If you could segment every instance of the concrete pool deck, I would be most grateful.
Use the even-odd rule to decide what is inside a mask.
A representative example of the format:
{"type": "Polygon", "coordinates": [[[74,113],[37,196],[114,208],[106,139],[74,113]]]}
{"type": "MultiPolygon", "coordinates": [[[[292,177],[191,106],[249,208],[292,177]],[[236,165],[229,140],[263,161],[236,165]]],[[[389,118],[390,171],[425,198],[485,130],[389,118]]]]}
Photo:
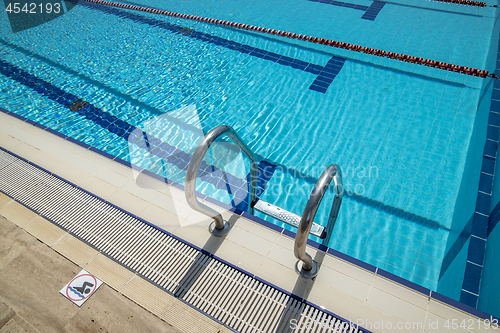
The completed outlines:
{"type": "MultiPolygon", "coordinates": [[[[391,323],[392,330],[408,332],[439,332],[448,331],[444,325],[448,319],[459,322],[483,320],[463,311],[355,265],[315,249],[308,247],[307,252],[322,263],[318,277],[313,281],[306,281],[298,277],[294,271],[293,239],[236,214],[233,229],[216,247],[208,250],[232,264],[312,303],[344,318],[349,319],[373,332],[389,331],[387,323],[391,323]],[[404,329],[405,323],[436,323],[440,326],[431,326],[404,329]],[[385,323],[387,328],[381,329],[381,323],[385,323]],[[401,329],[395,329],[399,323],[403,325],[401,329]]],[[[130,168],[5,114],[0,113],[0,146],[44,168],[102,198],[150,222],[182,239],[202,248],[210,237],[208,230],[209,219],[194,211],[186,204],[182,190],[151,180],[155,186],[138,185],[130,168]]],[[[202,314],[188,307],[169,312],[176,300],[170,295],[121,267],[116,269],[120,276],[111,276],[106,268],[118,264],[100,257],[96,251],[77,239],[72,239],[63,231],[11,199],[0,208],[0,213],[83,268],[94,274],[112,289],[122,292],[129,298],[181,330],[197,332],[192,325],[179,326],[182,321],[198,322],[203,320],[204,332],[229,329],[207,317],[199,318],[202,314]],[[96,252],[84,258],[63,253],[62,239],[71,239],[72,249],[81,249],[77,253],[96,252]],[[126,286],[130,279],[135,279],[141,286],[138,293],[126,286]],[[158,294],[162,297],[153,296],[154,301],[148,301],[148,297],[158,294]],[[146,289],[151,291],[144,293],[139,292],[146,289]]],[[[476,324],[470,329],[459,327],[449,331],[458,332],[499,332],[500,330],[476,324]]],[[[66,273],[67,277],[53,296],[68,302],[57,291],[80,270],[75,267],[66,273]]]]}
{"type": "MultiPolygon", "coordinates": [[[[80,307],[75,306],[57,292],[80,271],[79,267],[53,250],[7,219],[0,216],[0,282],[0,333],[17,332],[162,332],[175,333],[180,331],[125,297],[107,285],[103,285],[89,300],[80,307]]],[[[5,203],[5,197],[1,197],[0,201],[5,203]]]]}

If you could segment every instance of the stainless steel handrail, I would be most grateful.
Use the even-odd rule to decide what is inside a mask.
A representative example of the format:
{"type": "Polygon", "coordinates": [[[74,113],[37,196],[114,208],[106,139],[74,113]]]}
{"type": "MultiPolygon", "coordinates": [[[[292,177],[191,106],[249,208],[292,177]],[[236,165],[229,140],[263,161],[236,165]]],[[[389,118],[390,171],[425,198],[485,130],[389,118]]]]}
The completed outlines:
{"type": "Polygon", "coordinates": [[[251,173],[249,197],[249,208],[253,214],[251,204],[254,200],[256,195],[258,161],[256,157],[253,153],[230,126],[224,125],[220,125],[209,131],[199,144],[192,156],[187,169],[185,184],[185,194],[187,202],[191,208],[208,216],[214,219],[210,227],[210,231],[216,236],[223,236],[229,232],[230,226],[222,217],[220,213],[198,201],[196,197],[196,180],[200,165],[211,144],[219,137],[226,135],[235,141],[242,150],[251,160],[251,173]]]}
{"type": "Polygon", "coordinates": [[[295,268],[298,274],[307,278],[311,278],[317,275],[318,271],[318,267],[310,255],[306,253],[306,248],[309,232],[318,208],[327,189],[332,179],[334,180],[336,192],[326,230],[328,239],[330,238],[334,223],[338,215],[342,199],[343,193],[342,177],[340,169],[337,164],[332,164],[325,169],[315,186],[310,196],[303,213],[298,229],[295,240],[294,253],[298,261],[295,268]]]}

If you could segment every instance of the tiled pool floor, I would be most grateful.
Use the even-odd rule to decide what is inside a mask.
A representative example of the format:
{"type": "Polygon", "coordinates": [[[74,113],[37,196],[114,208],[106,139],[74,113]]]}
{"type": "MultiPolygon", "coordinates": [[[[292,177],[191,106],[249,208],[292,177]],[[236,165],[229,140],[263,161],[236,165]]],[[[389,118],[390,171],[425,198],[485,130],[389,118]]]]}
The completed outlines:
{"type": "MultiPolygon", "coordinates": [[[[293,239],[240,216],[231,217],[236,222],[227,237],[217,246],[211,248],[207,241],[211,237],[207,229],[211,221],[204,216],[192,210],[187,204],[182,191],[153,179],[143,178],[139,185],[135,179],[130,168],[5,114],[0,114],[0,146],[40,166],[133,214],[137,215],[180,238],[212,253],[238,267],[335,314],[358,323],[373,332],[383,332],[379,325],[382,321],[393,325],[417,322],[425,323],[440,321],[442,326],[448,319],[469,320],[478,318],[434,299],[435,294],[426,295],[389,280],[373,272],[312,248],[307,249],[308,253],[322,263],[318,277],[313,281],[307,281],[297,276],[294,270],[293,239]]],[[[0,209],[0,214],[5,216],[21,217],[10,209],[27,209],[14,203],[0,209]]],[[[398,330],[408,332],[443,332],[443,326],[436,328],[432,327],[398,330]]],[[[115,279],[97,270],[95,275],[111,285],[115,279]]],[[[494,328],[486,328],[475,325],[473,332],[495,332],[494,328]]],[[[146,307],[148,303],[141,297],[130,295],[133,300],[146,307]]],[[[453,332],[470,332],[470,330],[459,328],[453,332]]],[[[78,247],[87,245],[80,243],[78,247]]]]}

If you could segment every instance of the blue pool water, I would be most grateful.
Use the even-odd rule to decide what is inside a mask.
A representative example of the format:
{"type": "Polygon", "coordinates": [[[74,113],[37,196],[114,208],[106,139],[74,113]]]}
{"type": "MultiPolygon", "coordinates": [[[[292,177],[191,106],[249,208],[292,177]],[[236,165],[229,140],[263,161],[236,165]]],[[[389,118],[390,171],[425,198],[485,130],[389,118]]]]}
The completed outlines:
{"type": "MultiPolygon", "coordinates": [[[[479,101],[483,79],[314,44],[183,20],[80,2],[76,7],[58,19],[32,29],[12,34],[5,14],[1,17],[0,58],[0,106],[132,163],[183,184],[186,163],[204,133],[220,124],[230,125],[259,157],[272,165],[272,171],[259,193],[262,199],[301,215],[315,182],[329,164],[336,163],[342,167],[346,194],[328,246],[433,290],[437,289],[479,101]],[[129,141],[129,135],[136,129],[146,132],[149,139],[169,144],[161,153],[129,141]],[[81,112],[71,112],[67,106],[80,97],[91,105],[81,112]]],[[[375,2],[363,0],[353,2],[358,8],[306,0],[278,1],[172,1],[138,0],[137,4],[190,14],[228,20],[321,37],[482,69],[486,68],[494,22],[493,12],[488,9],[417,0],[386,2],[378,12],[367,10],[375,2]]],[[[249,163],[229,144],[221,142],[206,161],[235,179],[231,186],[221,185],[207,176],[198,182],[198,190],[225,203],[237,205],[244,200],[249,163]]],[[[333,193],[327,192],[315,220],[319,224],[326,224],[333,193]]],[[[256,212],[259,217],[283,226],[280,222],[256,212]]]]}

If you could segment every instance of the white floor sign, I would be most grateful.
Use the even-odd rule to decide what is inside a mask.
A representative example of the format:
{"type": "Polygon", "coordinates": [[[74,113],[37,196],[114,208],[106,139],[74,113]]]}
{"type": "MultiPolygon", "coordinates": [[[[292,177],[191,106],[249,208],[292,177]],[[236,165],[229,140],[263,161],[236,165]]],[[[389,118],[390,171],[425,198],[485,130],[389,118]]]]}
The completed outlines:
{"type": "Polygon", "coordinates": [[[64,287],[59,292],[77,305],[80,306],[98,289],[102,282],[89,273],[83,270],[64,287]]]}

